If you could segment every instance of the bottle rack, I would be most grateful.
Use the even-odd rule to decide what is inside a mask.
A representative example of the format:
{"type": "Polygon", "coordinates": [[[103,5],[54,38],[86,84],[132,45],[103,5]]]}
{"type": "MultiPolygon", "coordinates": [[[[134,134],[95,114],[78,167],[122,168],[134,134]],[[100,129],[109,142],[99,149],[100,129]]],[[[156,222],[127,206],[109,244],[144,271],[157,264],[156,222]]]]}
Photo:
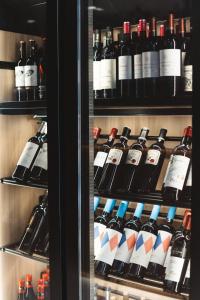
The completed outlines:
{"type": "Polygon", "coordinates": [[[11,177],[4,177],[6,178],[2,178],[1,177],[0,182],[3,184],[19,186],[32,188],[43,189],[48,189],[48,185],[43,183],[36,183],[29,181],[25,182],[21,182],[17,181],[11,177]]]}

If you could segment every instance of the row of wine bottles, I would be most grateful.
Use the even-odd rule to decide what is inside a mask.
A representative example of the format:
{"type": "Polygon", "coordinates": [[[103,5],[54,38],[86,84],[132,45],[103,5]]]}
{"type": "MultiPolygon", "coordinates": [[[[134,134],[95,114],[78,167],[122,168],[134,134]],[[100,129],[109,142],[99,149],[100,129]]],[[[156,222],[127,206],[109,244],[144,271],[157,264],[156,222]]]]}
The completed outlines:
{"type": "Polygon", "coordinates": [[[33,208],[28,224],[26,227],[24,232],[18,245],[18,250],[21,252],[31,255],[34,253],[47,257],[48,257],[49,253],[49,238],[48,215],[48,193],[46,192],[45,194],[39,197],[39,204],[33,208]]]}
{"type": "Polygon", "coordinates": [[[26,55],[26,41],[19,41],[19,59],[15,68],[15,77],[16,97],[17,101],[46,100],[46,38],[43,38],[43,46],[38,49],[37,45],[35,40],[29,40],[28,51],[28,55],[26,55]]]}
{"type": "MultiPolygon", "coordinates": [[[[115,216],[111,219],[111,214],[116,203],[116,199],[107,199],[103,212],[95,218],[94,227],[94,244],[95,266],[95,272],[97,275],[104,276],[111,274],[128,278],[142,280],[145,276],[164,281],[164,290],[171,292],[179,293],[183,291],[189,292],[190,284],[190,250],[191,228],[191,210],[185,210],[183,222],[179,229],[175,230],[173,223],[176,211],[176,207],[170,207],[167,216],[166,221],[158,226],[157,221],[160,211],[160,205],[154,205],[149,220],[143,224],[141,222],[141,217],[144,207],[144,203],[138,203],[134,213],[129,220],[125,220],[125,216],[128,206],[128,201],[121,201],[115,216]]],[[[95,198],[95,210],[98,205],[100,198],[95,198]]]]}
{"type": "Polygon", "coordinates": [[[32,275],[30,274],[26,274],[25,279],[20,279],[18,282],[18,293],[17,300],[50,300],[50,286],[49,288],[50,283],[49,272],[49,268],[41,273],[40,279],[38,281],[37,286],[37,290],[35,294],[32,283],[32,275]]]}
{"type": "Polygon", "coordinates": [[[24,182],[28,180],[32,181],[37,182],[47,183],[48,173],[48,161],[47,157],[48,153],[47,154],[48,149],[47,130],[47,122],[43,121],[40,126],[35,136],[31,137],[26,144],[20,157],[17,163],[17,165],[12,175],[13,178],[19,181],[23,181],[24,182]]]}
{"type": "Polygon", "coordinates": [[[180,29],[178,34],[174,34],[174,14],[169,14],[169,21],[166,33],[164,24],[160,25],[160,35],[157,37],[157,22],[155,17],[151,18],[150,29],[147,36],[147,23],[145,19],[140,19],[139,22],[137,35],[133,32],[131,41],[131,26],[130,22],[124,22],[123,27],[123,34],[119,35],[120,40],[117,47],[113,40],[113,32],[111,28],[107,26],[104,45],[102,47],[100,30],[96,30],[95,33],[93,52],[93,82],[94,98],[113,98],[117,96],[122,97],[129,97],[134,96],[138,98],[143,97],[151,97],[162,96],[173,97],[186,94],[191,94],[193,90],[193,68],[190,50],[190,39],[185,36],[185,18],[180,18],[180,29]]]}
{"type": "MultiPolygon", "coordinates": [[[[94,184],[100,193],[111,193],[115,192],[119,193],[140,192],[145,193],[154,192],[157,184],[166,154],[166,150],[164,144],[166,137],[167,129],[161,128],[156,142],[147,149],[146,145],[149,129],[144,127],[141,131],[137,141],[128,147],[127,143],[130,135],[131,129],[124,126],[119,142],[114,143],[118,130],[114,127],[110,133],[107,142],[100,145],[96,145],[94,164],[94,184]]],[[[169,161],[163,184],[162,191],[165,203],[173,203],[179,201],[188,201],[191,199],[192,171],[191,159],[192,127],[188,126],[184,131],[182,140],[179,145],[175,147],[169,161]]],[[[98,133],[98,130],[93,131],[98,133]]]]}

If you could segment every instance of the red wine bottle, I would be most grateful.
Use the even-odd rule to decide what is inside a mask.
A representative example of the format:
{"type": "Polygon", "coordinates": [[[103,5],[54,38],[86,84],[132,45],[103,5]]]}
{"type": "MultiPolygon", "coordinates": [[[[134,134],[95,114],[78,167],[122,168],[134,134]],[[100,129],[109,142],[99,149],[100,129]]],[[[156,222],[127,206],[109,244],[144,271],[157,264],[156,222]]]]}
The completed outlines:
{"type": "Polygon", "coordinates": [[[121,97],[131,97],[133,94],[133,86],[134,82],[133,77],[133,51],[131,41],[131,27],[130,22],[124,22],[123,25],[123,34],[118,50],[118,75],[119,95],[121,97]]]}
{"type": "Polygon", "coordinates": [[[36,297],[33,289],[32,282],[32,276],[31,274],[27,274],[26,277],[26,284],[25,299],[28,300],[36,300],[36,297]]]}
{"type": "Polygon", "coordinates": [[[182,140],[180,144],[174,150],[170,160],[164,180],[163,187],[163,196],[165,203],[173,203],[179,201],[180,201],[183,189],[187,174],[189,170],[189,166],[191,157],[191,146],[190,148],[192,141],[192,128],[193,127],[189,126],[184,130],[184,135],[182,140]]]}
{"type": "Polygon", "coordinates": [[[158,205],[154,205],[150,218],[148,222],[142,225],[141,230],[139,233],[132,255],[130,259],[130,264],[128,270],[125,277],[132,278],[142,279],[144,276],[148,267],[153,249],[153,248],[155,244],[158,232],[158,227],[156,221],[160,212],[160,206],[158,205]]]}
{"type": "Polygon", "coordinates": [[[176,211],[176,207],[170,207],[168,212],[167,219],[165,223],[160,225],[158,229],[158,235],[153,250],[148,267],[147,272],[148,275],[159,280],[163,280],[164,272],[165,272],[164,265],[164,264],[166,257],[170,244],[172,237],[175,231],[173,226],[173,222],[175,215],[176,211]]]}
{"type": "Polygon", "coordinates": [[[111,272],[111,274],[118,276],[120,276],[124,275],[128,267],[133,250],[141,227],[141,223],[140,219],[144,208],[144,204],[142,203],[138,203],[135,211],[132,217],[126,222],[124,226],[124,230],[120,243],[118,247],[112,267],[111,272]]]}
{"type": "Polygon", "coordinates": [[[117,134],[118,130],[119,129],[113,128],[112,128],[107,141],[101,145],[98,146],[98,151],[95,158],[94,163],[94,184],[95,188],[98,188],[99,183],[102,175],[103,169],[104,166],[109,152],[113,144],[117,134]]]}
{"type": "Polygon", "coordinates": [[[101,200],[101,198],[96,196],[94,198],[94,215],[96,218],[96,211],[98,207],[101,200]]]}
{"type": "Polygon", "coordinates": [[[177,37],[174,33],[174,15],[170,13],[169,20],[169,26],[159,52],[160,60],[160,82],[161,88],[160,92],[166,97],[174,97],[180,94],[181,90],[181,53],[180,44],[177,37]]]}
{"type": "Polygon", "coordinates": [[[113,145],[110,150],[104,167],[101,179],[99,185],[98,190],[101,192],[112,192],[119,184],[121,180],[121,168],[124,163],[126,159],[127,153],[127,148],[128,148],[127,144],[131,129],[127,127],[124,127],[123,130],[122,134],[120,138],[120,142],[113,145]]]}
{"type": "Polygon", "coordinates": [[[144,164],[139,170],[136,181],[135,188],[137,191],[145,193],[150,192],[154,192],[156,187],[157,183],[163,164],[166,153],[166,150],[164,145],[165,137],[166,139],[167,130],[161,127],[160,132],[160,133],[157,139],[157,142],[151,145],[147,153],[147,157],[145,162],[144,164]]]}
{"type": "Polygon", "coordinates": [[[24,68],[25,72],[25,82],[26,96],[26,100],[29,101],[37,100],[37,98],[38,92],[37,94],[38,88],[38,68],[37,53],[37,49],[36,42],[33,40],[29,40],[29,56],[27,59],[26,64],[24,68]]]}
{"type": "Polygon", "coordinates": [[[36,135],[35,136],[30,138],[26,144],[26,145],[17,163],[17,165],[12,175],[13,178],[20,181],[26,181],[30,176],[32,167],[39,152],[43,143],[43,136],[46,135],[47,129],[47,123],[43,121],[36,135]]]}
{"type": "Polygon", "coordinates": [[[146,140],[149,132],[149,128],[142,128],[141,131],[140,135],[138,138],[137,142],[132,144],[129,148],[127,157],[125,163],[122,167],[122,172],[120,172],[124,175],[121,177],[121,183],[120,181],[118,187],[117,191],[122,192],[133,192],[135,188],[135,182],[138,172],[140,168],[144,163],[146,159],[147,150],[146,149],[146,140]]]}
{"type": "Polygon", "coordinates": [[[97,28],[94,32],[94,37],[93,56],[93,91],[94,99],[97,99],[102,97],[101,78],[101,58],[102,52],[101,35],[101,31],[98,29],[97,28]]]}
{"type": "Polygon", "coordinates": [[[184,64],[183,69],[184,67],[183,76],[183,86],[184,94],[187,95],[192,95],[193,91],[193,67],[192,58],[191,49],[189,45],[186,54],[184,64]]]}
{"type": "Polygon", "coordinates": [[[46,44],[48,39],[44,38],[42,40],[43,45],[42,46],[39,50],[39,57],[38,74],[38,99],[41,100],[45,100],[46,98],[46,82],[47,64],[46,50],[47,46],[46,44]]]}
{"type": "Polygon", "coordinates": [[[15,69],[15,81],[16,93],[16,97],[17,101],[26,101],[25,82],[25,72],[24,67],[26,64],[26,44],[24,41],[20,41],[20,45],[19,50],[20,54],[20,58],[15,69]]]}
{"type": "Polygon", "coordinates": [[[18,295],[17,300],[25,300],[25,281],[23,280],[19,280],[18,283],[18,295]]]}
{"type": "Polygon", "coordinates": [[[164,290],[169,292],[178,293],[182,290],[182,287],[190,257],[190,251],[191,229],[191,212],[187,212],[184,217],[184,227],[182,233],[183,234],[178,235],[174,242],[171,250],[171,254],[168,265],[167,266],[166,273],[164,281],[164,290]]]}
{"type": "Polygon", "coordinates": [[[95,258],[95,273],[101,276],[107,276],[110,271],[117,251],[120,241],[122,237],[124,221],[124,217],[126,213],[128,206],[128,202],[126,201],[122,201],[118,209],[116,216],[109,222],[102,238],[101,243],[100,249],[97,254],[95,258]]]}

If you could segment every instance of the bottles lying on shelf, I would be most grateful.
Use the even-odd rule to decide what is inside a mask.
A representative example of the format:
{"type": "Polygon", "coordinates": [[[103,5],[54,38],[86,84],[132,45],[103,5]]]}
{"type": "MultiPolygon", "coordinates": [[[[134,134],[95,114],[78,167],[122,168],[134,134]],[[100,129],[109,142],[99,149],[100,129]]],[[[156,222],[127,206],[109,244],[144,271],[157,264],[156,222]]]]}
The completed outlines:
{"type": "Polygon", "coordinates": [[[19,280],[18,285],[18,295],[17,300],[25,300],[25,281],[23,280],[19,280]]]}
{"type": "Polygon", "coordinates": [[[47,46],[46,45],[47,39],[45,38],[43,38],[43,46],[39,49],[38,70],[38,99],[41,100],[45,100],[46,98],[46,79],[47,67],[46,54],[46,50],[47,46]]]}

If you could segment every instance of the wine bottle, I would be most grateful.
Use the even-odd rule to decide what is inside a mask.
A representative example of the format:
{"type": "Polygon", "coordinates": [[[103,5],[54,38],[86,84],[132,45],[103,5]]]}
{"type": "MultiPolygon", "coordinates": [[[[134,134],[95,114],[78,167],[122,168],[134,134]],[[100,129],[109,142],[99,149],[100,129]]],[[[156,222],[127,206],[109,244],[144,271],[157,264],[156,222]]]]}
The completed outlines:
{"type": "Polygon", "coordinates": [[[181,198],[181,201],[190,202],[192,197],[192,164],[191,162],[189,169],[187,179],[185,184],[183,190],[181,198]]]}
{"type": "Polygon", "coordinates": [[[24,68],[26,64],[26,44],[24,41],[20,41],[20,45],[19,50],[20,54],[20,58],[15,69],[15,81],[16,93],[16,97],[17,101],[26,101],[25,84],[25,72],[24,68]]]}
{"type": "Polygon", "coordinates": [[[127,157],[125,163],[122,167],[122,172],[120,172],[124,175],[121,177],[121,183],[120,181],[118,187],[117,191],[122,192],[133,192],[135,188],[135,180],[137,176],[138,172],[140,168],[144,163],[146,159],[147,150],[146,149],[146,141],[149,131],[149,129],[145,127],[141,129],[140,135],[138,138],[137,142],[132,144],[129,148],[127,157]]]}
{"type": "Polygon", "coordinates": [[[126,201],[121,201],[121,203],[118,209],[116,216],[109,222],[102,238],[101,243],[100,249],[97,254],[95,258],[95,273],[99,275],[104,276],[108,275],[112,266],[122,235],[123,231],[124,219],[124,217],[128,207],[128,202],[126,201]]]}
{"type": "Polygon", "coordinates": [[[175,231],[173,226],[172,225],[175,215],[176,211],[176,207],[170,207],[168,212],[167,219],[165,223],[159,226],[158,231],[158,235],[153,250],[148,267],[147,272],[148,275],[159,280],[162,280],[164,275],[165,270],[164,268],[164,264],[166,257],[170,244],[172,237],[175,231]]]}
{"type": "Polygon", "coordinates": [[[184,228],[182,232],[175,240],[171,250],[171,254],[168,265],[167,266],[166,273],[164,281],[164,290],[169,292],[178,293],[182,290],[182,287],[190,257],[190,251],[191,229],[191,212],[187,212],[184,216],[185,220],[184,221],[184,228]]]}
{"type": "Polygon", "coordinates": [[[25,295],[25,300],[36,300],[36,297],[33,289],[32,282],[32,276],[31,274],[27,274],[26,277],[26,283],[25,288],[26,286],[25,295]]]}
{"type": "Polygon", "coordinates": [[[185,35],[185,31],[186,31],[185,29],[186,25],[184,17],[181,17],[179,21],[179,39],[181,51],[181,73],[183,78],[184,76],[184,69],[185,59],[186,53],[188,49],[188,40],[185,35]]]}
{"type": "Polygon", "coordinates": [[[94,162],[94,184],[95,188],[97,188],[99,184],[102,174],[103,170],[109,151],[113,144],[117,134],[118,130],[119,129],[113,128],[112,128],[107,141],[101,145],[98,146],[98,150],[99,150],[96,155],[94,162]]]}
{"type": "Polygon", "coordinates": [[[174,149],[172,156],[170,160],[164,180],[163,189],[163,196],[165,203],[173,203],[179,201],[180,201],[182,192],[188,171],[191,157],[191,146],[190,148],[192,141],[192,128],[193,127],[189,126],[184,130],[184,135],[182,140],[180,144],[174,149]]]}
{"type": "Polygon", "coordinates": [[[106,45],[103,49],[102,51],[101,64],[101,82],[102,94],[103,98],[112,98],[116,97],[117,93],[117,56],[116,49],[113,42],[113,33],[111,28],[107,26],[106,31],[106,45]]]}
{"type": "Polygon", "coordinates": [[[163,164],[166,153],[166,150],[164,145],[165,137],[166,139],[167,130],[161,127],[160,132],[160,133],[157,139],[157,142],[151,145],[147,153],[147,157],[145,162],[143,166],[140,168],[136,179],[135,188],[137,191],[146,193],[155,191],[155,190],[157,183],[163,164]]]}
{"type": "Polygon", "coordinates": [[[18,295],[17,300],[25,300],[25,281],[23,280],[19,280],[18,283],[18,295]]]}
{"type": "Polygon", "coordinates": [[[124,163],[126,159],[127,153],[127,148],[128,148],[127,144],[131,129],[127,127],[124,127],[120,138],[120,142],[113,145],[110,150],[106,161],[104,167],[98,189],[101,192],[111,192],[117,187],[118,187],[121,180],[121,168],[124,163]]]}
{"type": "MultiPolygon", "coordinates": [[[[48,248],[49,240],[49,227],[48,218],[46,217],[40,228],[40,231],[38,235],[38,240],[34,249],[34,253],[36,253],[43,256],[47,256],[48,258],[48,254],[46,248],[48,248]]],[[[43,200],[40,203],[41,206],[43,200]]]]}
{"type": "Polygon", "coordinates": [[[42,122],[40,127],[36,135],[35,136],[30,138],[26,144],[20,157],[17,163],[17,165],[12,175],[12,179],[13,178],[20,181],[26,181],[30,176],[32,167],[39,152],[43,143],[43,136],[46,135],[47,129],[47,124],[46,122],[42,122]]]}
{"type": "Polygon", "coordinates": [[[145,274],[149,264],[151,255],[155,244],[158,232],[158,227],[156,221],[160,212],[160,206],[158,205],[154,205],[150,218],[148,222],[142,225],[141,230],[139,233],[132,255],[130,259],[130,264],[127,272],[126,277],[130,278],[134,278],[141,279],[143,278],[145,274]]]}
{"type": "Polygon", "coordinates": [[[159,45],[157,36],[156,32],[157,24],[156,19],[154,16],[151,20],[150,32],[150,36],[146,41],[144,44],[143,48],[142,57],[142,67],[143,79],[144,97],[156,97],[159,91],[158,87],[160,71],[159,68],[159,45]]]}
{"type": "Polygon", "coordinates": [[[46,98],[46,78],[47,68],[46,53],[47,44],[46,46],[47,40],[48,39],[44,38],[42,40],[43,44],[41,48],[39,50],[39,60],[38,71],[39,76],[38,81],[38,99],[41,100],[45,100],[46,98]]]}
{"type": "Polygon", "coordinates": [[[183,84],[184,94],[187,95],[191,95],[193,91],[193,67],[192,58],[191,49],[188,45],[188,48],[185,57],[184,65],[183,80],[183,84]]]}
{"type": "Polygon", "coordinates": [[[120,276],[124,275],[128,267],[133,250],[141,227],[141,223],[140,219],[144,208],[144,204],[142,203],[138,203],[135,211],[132,217],[126,222],[124,226],[124,230],[120,243],[118,247],[112,267],[111,272],[111,274],[118,276],[120,276]]]}
{"type": "Polygon", "coordinates": [[[46,300],[50,300],[50,295],[49,280],[49,275],[47,274],[43,274],[43,278],[42,276],[44,283],[44,299],[46,300]]]}
{"type": "Polygon", "coordinates": [[[160,59],[160,92],[166,97],[174,97],[180,94],[181,90],[181,53],[180,44],[177,37],[174,33],[174,14],[169,14],[169,26],[164,39],[163,40],[159,53],[160,59]]]}
{"type": "Polygon", "coordinates": [[[101,60],[102,50],[101,37],[101,33],[99,29],[96,29],[94,33],[94,37],[93,56],[93,91],[94,99],[97,99],[102,97],[101,78],[101,60]]]}
{"type": "Polygon", "coordinates": [[[107,225],[109,223],[111,215],[116,203],[116,200],[114,199],[107,199],[106,204],[103,211],[102,215],[99,216],[95,219],[94,224],[94,256],[96,256],[100,248],[103,235],[107,225]]]}
{"type": "Polygon", "coordinates": [[[133,77],[133,59],[132,55],[133,51],[131,43],[131,31],[130,22],[124,22],[123,25],[123,35],[119,45],[118,52],[118,75],[119,95],[121,97],[131,97],[133,94],[133,86],[134,82],[133,77]]]}
{"type": "Polygon", "coordinates": [[[191,267],[190,264],[191,266],[190,259],[189,261],[186,272],[185,277],[183,282],[182,291],[182,292],[189,293],[190,293],[191,282],[190,275],[190,271],[191,267]]]}
{"type": "Polygon", "coordinates": [[[36,42],[33,40],[29,40],[29,56],[26,62],[26,64],[24,68],[25,74],[25,82],[26,96],[26,100],[28,101],[37,100],[38,79],[38,68],[37,55],[37,51],[36,42]]]}
{"type": "Polygon", "coordinates": [[[101,198],[100,197],[96,197],[95,195],[94,200],[94,213],[96,218],[96,211],[100,202],[101,198]]]}

